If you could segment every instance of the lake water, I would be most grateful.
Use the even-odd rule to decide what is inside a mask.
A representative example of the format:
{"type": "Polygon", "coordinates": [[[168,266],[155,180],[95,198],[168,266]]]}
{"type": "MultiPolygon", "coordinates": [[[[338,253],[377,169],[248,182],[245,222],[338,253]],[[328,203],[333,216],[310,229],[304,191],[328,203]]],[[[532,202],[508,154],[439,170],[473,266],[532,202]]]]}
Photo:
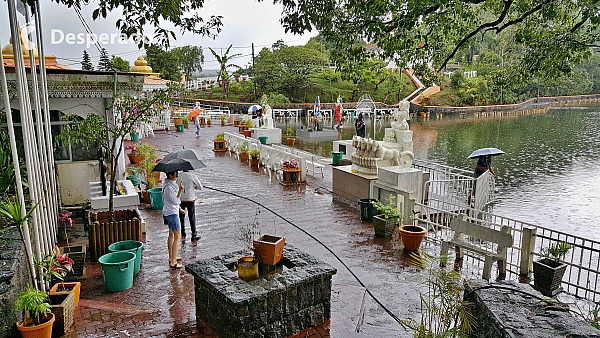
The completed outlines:
{"type": "MultiPolygon", "coordinates": [[[[470,170],[474,168],[476,162],[466,158],[474,150],[486,147],[497,147],[507,153],[493,158],[493,168],[497,175],[498,200],[493,213],[593,239],[600,240],[600,106],[551,109],[547,114],[510,117],[471,119],[445,118],[441,120],[411,121],[410,128],[413,132],[415,157],[470,170]]],[[[333,142],[306,142],[296,139],[297,148],[330,157],[333,142]]],[[[391,120],[387,118],[377,123],[375,136],[377,140],[383,139],[384,128],[389,126],[391,120]]],[[[348,127],[342,129],[342,139],[351,139],[355,132],[350,121],[344,120],[348,127]]],[[[295,128],[301,124],[298,120],[280,119],[276,124],[284,130],[286,123],[295,128]]],[[[371,121],[367,120],[367,136],[374,135],[371,121]]]]}

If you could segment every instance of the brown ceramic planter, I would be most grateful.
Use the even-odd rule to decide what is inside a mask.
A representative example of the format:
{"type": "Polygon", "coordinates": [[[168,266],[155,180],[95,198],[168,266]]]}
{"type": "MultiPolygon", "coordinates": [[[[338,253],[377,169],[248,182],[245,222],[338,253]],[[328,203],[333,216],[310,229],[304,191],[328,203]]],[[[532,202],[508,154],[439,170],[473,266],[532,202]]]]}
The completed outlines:
{"type": "Polygon", "coordinates": [[[72,293],[74,294],[74,307],[78,306],[80,296],[81,282],[66,282],[60,283],[60,282],[55,284],[49,291],[49,295],[58,295],[72,293]]]}
{"type": "Polygon", "coordinates": [[[199,117],[199,124],[202,126],[206,125],[206,118],[204,117],[199,117]]]}
{"type": "Polygon", "coordinates": [[[210,127],[211,123],[211,120],[207,120],[206,124],[207,122],[207,126],[208,124],[210,127]]]}
{"type": "Polygon", "coordinates": [[[243,161],[247,161],[249,158],[249,154],[247,153],[241,153],[240,155],[239,153],[240,160],[243,161]]]}
{"type": "Polygon", "coordinates": [[[46,321],[40,325],[32,326],[26,326],[26,323],[16,323],[17,327],[21,334],[22,338],[51,338],[52,336],[53,325],[55,321],[55,316],[53,313],[49,313],[46,317],[46,321]]]}
{"type": "Polygon", "coordinates": [[[241,120],[235,119],[234,122],[234,126],[235,126],[239,127],[241,124],[241,120]]]}
{"type": "Polygon", "coordinates": [[[427,230],[419,226],[411,225],[401,225],[399,228],[400,235],[404,246],[406,250],[414,251],[418,250],[424,237],[427,233],[427,230]]]}
{"type": "Polygon", "coordinates": [[[174,124],[175,126],[179,125],[183,125],[184,124],[183,122],[183,118],[177,117],[175,118],[174,119],[174,124]]]}
{"type": "Polygon", "coordinates": [[[242,132],[245,137],[251,137],[251,131],[249,130],[245,130],[242,132]]]}
{"type": "Polygon", "coordinates": [[[283,251],[285,243],[285,238],[274,236],[268,235],[264,235],[256,242],[255,253],[255,257],[257,257],[260,263],[268,265],[275,265],[282,259],[283,255],[283,251]]]}
{"type": "Polygon", "coordinates": [[[214,146],[213,151],[216,152],[223,152],[227,150],[225,146],[226,141],[224,140],[213,140],[214,146]]]}
{"type": "Polygon", "coordinates": [[[224,127],[225,125],[225,121],[223,121],[225,120],[221,121],[221,126],[224,127]]]}
{"type": "Polygon", "coordinates": [[[300,173],[303,171],[299,168],[282,168],[283,176],[283,180],[285,184],[298,183],[299,183],[300,179],[300,173]]]}
{"type": "Polygon", "coordinates": [[[146,191],[142,191],[142,203],[149,204],[151,203],[149,195],[150,194],[146,191]]]}
{"type": "Polygon", "coordinates": [[[297,139],[288,137],[287,140],[287,142],[288,146],[293,147],[295,146],[295,142],[296,140],[297,139]]]}
{"type": "Polygon", "coordinates": [[[239,128],[239,132],[242,133],[246,130],[248,130],[248,128],[245,124],[241,124],[237,127],[239,128]]]}
{"type": "Polygon", "coordinates": [[[259,158],[251,158],[251,166],[258,166],[259,164],[259,158]]]}
{"type": "Polygon", "coordinates": [[[139,153],[127,153],[127,155],[131,163],[132,164],[136,165],[139,164],[140,158],[140,157],[139,153]]]}

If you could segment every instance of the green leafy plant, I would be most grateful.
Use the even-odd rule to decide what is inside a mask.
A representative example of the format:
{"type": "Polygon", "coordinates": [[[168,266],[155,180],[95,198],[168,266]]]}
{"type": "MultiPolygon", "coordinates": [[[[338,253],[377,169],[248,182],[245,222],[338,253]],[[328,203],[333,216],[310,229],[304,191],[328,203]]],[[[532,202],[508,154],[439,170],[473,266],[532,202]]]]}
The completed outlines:
{"type": "Polygon", "coordinates": [[[245,140],[242,144],[237,146],[236,150],[240,153],[247,153],[249,149],[247,140],[246,142],[245,140]]]}
{"type": "Polygon", "coordinates": [[[212,117],[210,116],[208,116],[207,119],[208,122],[212,121],[212,117]]]}
{"type": "Polygon", "coordinates": [[[561,259],[563,259],[572,247],[566,242],[563,241],[558,243],[554,244],[547,248],[543,248],[541,252],[541,256],[545,259],[547,259],[555,263],[559,263],[561,259]]]}
{"type": "Polygon", "coordinates": [[[466,282],[461,282],[461,277],[458,272],[441,267],[439,263],[448,261],[448,255],[435,257],[421,251],[417,253],[412,251],[410,264],[426,272],[426,280],[422,285],[425,291],[420,293],[421,307],[421,318],[419,322],[412,320],[405,320],[402,324],[410,330],[415,338],[469,337],[477,325],[477,320],[470,310],[470,305],[461,298],[466,282]]]}
{"type": "Polygon", "coordinates": [[[62,282],[67,274],[72,271],[73,261],[66,255],[60,255],[58,247],[55,247],[50,255],[45,255],[39,262],[36,258],[35,265],[40,269],[40,273],[43,277],[46,282],[51,283],[52,278],[56,278],[62,282]]]}
{"type": "Polygon", "coordinates": [[[28,220],[39,203],[31,207],[29,211],[24,215],[22,215],[22,205],[18,200],[14,199],[8,199],[10,200],[0,201],[0,217],[4,219],[8,227],[16,227],[21,231],[22,226],[26,220],[28,220]]]}
{"type": "Polygon", "coordinates": [[[245,124],[248,128],[252,128],[253,126],[252,122],[251,120],[247,120],[244,122],[245,124]]]}
{"type": "Polygon", "coordinates": [[[15,310],[23,313],[23,326],[27,326],[40,325],[41,323],[40,316],[45,316],[51,311],[50,305],[47,301],[48,297],[46,293],[38,290],[29,285],[28,285],[25,291],[18,294],[14,306],[15,310]]]}
{"type": "Polygon", "coordinates": [[[249,155],[254,159],[258,159],[260,157],[260,153],[257,149],[253,149],[249,151],[249,155]]]}
{"type": "Polygon", "coordinates": [[[292,136],[294,135],[294,131],[293,130],[289,125],[286,130],[286,135],[288,136],[292,136]]]}
{"type": "Polygon", "coordinates": [[[378,201],[372,201],[371,203],[380,214],[383,214],[385,219],[396,218],[403,218],[403,214],[398,212],[397,205],[395,201],[396,196],[390,195],[387,201],[388,201],[387,205],[382,203],[378,201]]]}
{"type": "Polygon", "coordinates": [[[215,138],[215,140],[224,140],[224,133],[222,132],[220,133],[218,133],[215,138]]]}
{"type": "Polygon", "coordinates": [[[226,116],[225,115],[221,115],[220,118],[221,121],[225,121],[226,120],[226,116]]]}
{"type": "Polygon", "coordinates": [[[184,124],[188,124],[190,120],[188,119],[190,118],[185,117],[182,119],[184,124]]]}
{"type": "Polygon", "coordinates": [[[140,156],[139,166],[142,170],[145,176],[146,186],[146,190],[154,188],[156,180],[153,176],[153,170],[157,163],[159,150],[159,146],[153,146],[149,144],[141,141],[138,145],[138,149],[140,156]]]}

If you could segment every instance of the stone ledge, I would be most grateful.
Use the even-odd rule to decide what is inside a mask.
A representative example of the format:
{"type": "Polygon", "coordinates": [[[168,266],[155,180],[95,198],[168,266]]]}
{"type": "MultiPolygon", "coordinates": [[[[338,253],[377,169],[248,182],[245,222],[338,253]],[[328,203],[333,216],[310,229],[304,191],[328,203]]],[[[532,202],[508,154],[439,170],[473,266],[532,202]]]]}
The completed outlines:
{"type": "MultiPolygon", "coordinates": [[[[478,322],[478,331],[476,337],[485,337],[508,338],[518,337],[539,338],[568,337],[591,338],[600,338],[600,331],[594,328],[586,322],[566,312],[549,309],[537,299],[522,293],[501,289],[494,288],[475,291],[466,300],[473,302],[473,312],[478,322]]],[[[483,280],[470,281],[465,291],[465,295],[478,286],[496,285],[514,288],[535,295],[543,299],[547,298],[527,284],[518,283],[514,281],[508,281],[490,284],[483,280]]]]}

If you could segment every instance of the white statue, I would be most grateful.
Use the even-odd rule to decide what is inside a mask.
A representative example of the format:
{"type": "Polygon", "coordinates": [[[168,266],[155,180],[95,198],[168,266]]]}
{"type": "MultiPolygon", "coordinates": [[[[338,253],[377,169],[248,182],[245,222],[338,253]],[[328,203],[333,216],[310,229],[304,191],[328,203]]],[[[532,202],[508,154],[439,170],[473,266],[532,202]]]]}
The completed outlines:
{"type": "Polygon", "coordinates": [[[391,125],[393,130],[409,130],[409,124],[405,121],[409,120],[409,114],[410,102],[404,100],[399,103],[399,108],[395,109],[393,115],[396,121],[392,121],[391,125]]]}
{"type": "Polygon", "coordinates": [[[274,125],[273,124],[273,112],[271,107],[269,106],[271,105],[266,104],[264,108],[265,112],[262,117],[263,121],[263,126],[267,129],[273,129],[274,125]]]}
{"type": "Polygon", "coordinates": [[[399,151],[398,149],[388,148],[380,142],[370,139],[354,136],[352,142],[355,152],[352,157],[352,169],[358,172],[369,174],[377,174],[378,167],[393,166],[398,166],[402,168],[410,168],[415,155],[410,151],[399,151]]]}

